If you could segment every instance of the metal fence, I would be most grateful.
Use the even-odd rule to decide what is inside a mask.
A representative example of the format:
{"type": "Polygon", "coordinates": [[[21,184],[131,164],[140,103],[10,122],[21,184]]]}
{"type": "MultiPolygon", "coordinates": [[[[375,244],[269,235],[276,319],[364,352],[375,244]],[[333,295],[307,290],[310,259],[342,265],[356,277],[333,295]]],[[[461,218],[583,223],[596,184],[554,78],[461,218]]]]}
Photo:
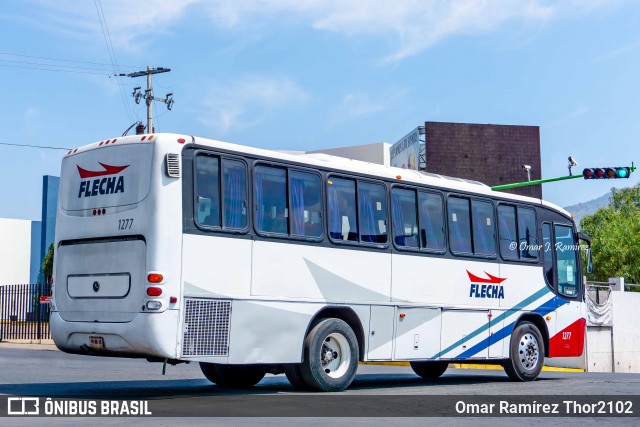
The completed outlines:
{"type": "Polygon", "coordinates": [[[0,341],[13,340],[22,340],[39,341],[51,338],[49,324],[51,285],[47,284],[26,284],[24,285],[10,285],[0,286],[0,341]]]}

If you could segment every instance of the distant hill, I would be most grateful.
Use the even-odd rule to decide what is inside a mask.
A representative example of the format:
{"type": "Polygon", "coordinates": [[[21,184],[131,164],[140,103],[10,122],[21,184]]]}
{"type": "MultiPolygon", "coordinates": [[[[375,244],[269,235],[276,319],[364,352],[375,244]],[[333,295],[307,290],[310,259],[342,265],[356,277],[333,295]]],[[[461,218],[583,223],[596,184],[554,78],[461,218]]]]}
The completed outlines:
{"type": "Polygon", "coordinates": [[[575,222],[579,225],[581,219],[585,216],[594,214],[598,209],[608,207],[612,193],[608,192],[602,196],[592,200],[565,207],[563,208],[570,213],[574,215],[575,222]]]}

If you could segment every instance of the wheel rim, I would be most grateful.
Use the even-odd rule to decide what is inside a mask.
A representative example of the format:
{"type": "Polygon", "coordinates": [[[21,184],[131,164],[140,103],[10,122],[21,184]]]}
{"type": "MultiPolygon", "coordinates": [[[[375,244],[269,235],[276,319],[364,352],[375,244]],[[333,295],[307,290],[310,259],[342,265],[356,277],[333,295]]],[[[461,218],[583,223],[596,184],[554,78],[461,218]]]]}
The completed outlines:
{"type": "Polygon", "coordinates": [[[538,341],[534,335],[530,333],[526,333],[521,337],[519,345],[519,359],[524,369],[530,371],[535,369],[538,363],[540,357],[538,341]]]}
{"type": "Polygon", "coordinates": [[[350,365],[351,351],[348,341],[342,334],[336,333],[332,333],[327,336],[324,341],[321,350],[320,358],[322,368],[325,374],[332,378],[340,378],[346,373],[350,365]]]}

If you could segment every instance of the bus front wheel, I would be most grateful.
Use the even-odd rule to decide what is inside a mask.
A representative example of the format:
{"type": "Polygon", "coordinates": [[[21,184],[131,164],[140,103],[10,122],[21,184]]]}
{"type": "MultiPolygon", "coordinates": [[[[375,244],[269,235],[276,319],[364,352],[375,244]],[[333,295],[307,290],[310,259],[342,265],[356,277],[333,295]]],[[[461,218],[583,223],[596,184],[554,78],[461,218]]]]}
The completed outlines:
{"type": "Polygon", "coordinates": [[[414,362],[409,362],[412,369],[416,374],[425,379],[435,379],[440,377],[447,370],[448,366],[448,362],[434,361],[418,361],[414,362]]]}
{"type": "Polygon", "coordinates": [[[357,339],[351,327],[345,322],[339,319],[323,319],[316,323],[306,337],[304,343],[304,360],[300,367],[300,372],[305,383],[313,389],[324,391],[341,391],[347,388],[352,382],[357,370],[359,349],[357,339]]]}
{"type": "Polygon", "coordinates": [[[200,367],[203,373],[208,380],[220,386],[225,387],[247,388],[253,386],[262,380],[266,373],[264,369],[258,365],[229,365],[210,363],[200,362],[200,367]]]}
{"type": "Polygon", "coordinates": [[[503,365],[508,376],[515,381],[534,381],[539,375],[543,367],[545,350],[542,336],[538,329],[533,323],[527,322],[522,322],[516,326],[511,336],[510,351],[510,357],[503,365]]]}

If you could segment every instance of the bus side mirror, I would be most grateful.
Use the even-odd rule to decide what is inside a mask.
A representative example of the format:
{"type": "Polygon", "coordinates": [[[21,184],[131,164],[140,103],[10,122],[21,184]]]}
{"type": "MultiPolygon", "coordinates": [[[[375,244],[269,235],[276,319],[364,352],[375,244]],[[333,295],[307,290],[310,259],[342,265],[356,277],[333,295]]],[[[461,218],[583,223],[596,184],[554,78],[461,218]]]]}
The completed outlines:
{"type": "Polygon", "coordinates": [[[585,241],[587,244],[587,248],[585,253],[586,257],[586,271],[588,274],[592,274],[594,270],[591,246],[591,240],[589,236],[581,232],[579,232],[577,236],[579,239],[585,241]]]}

